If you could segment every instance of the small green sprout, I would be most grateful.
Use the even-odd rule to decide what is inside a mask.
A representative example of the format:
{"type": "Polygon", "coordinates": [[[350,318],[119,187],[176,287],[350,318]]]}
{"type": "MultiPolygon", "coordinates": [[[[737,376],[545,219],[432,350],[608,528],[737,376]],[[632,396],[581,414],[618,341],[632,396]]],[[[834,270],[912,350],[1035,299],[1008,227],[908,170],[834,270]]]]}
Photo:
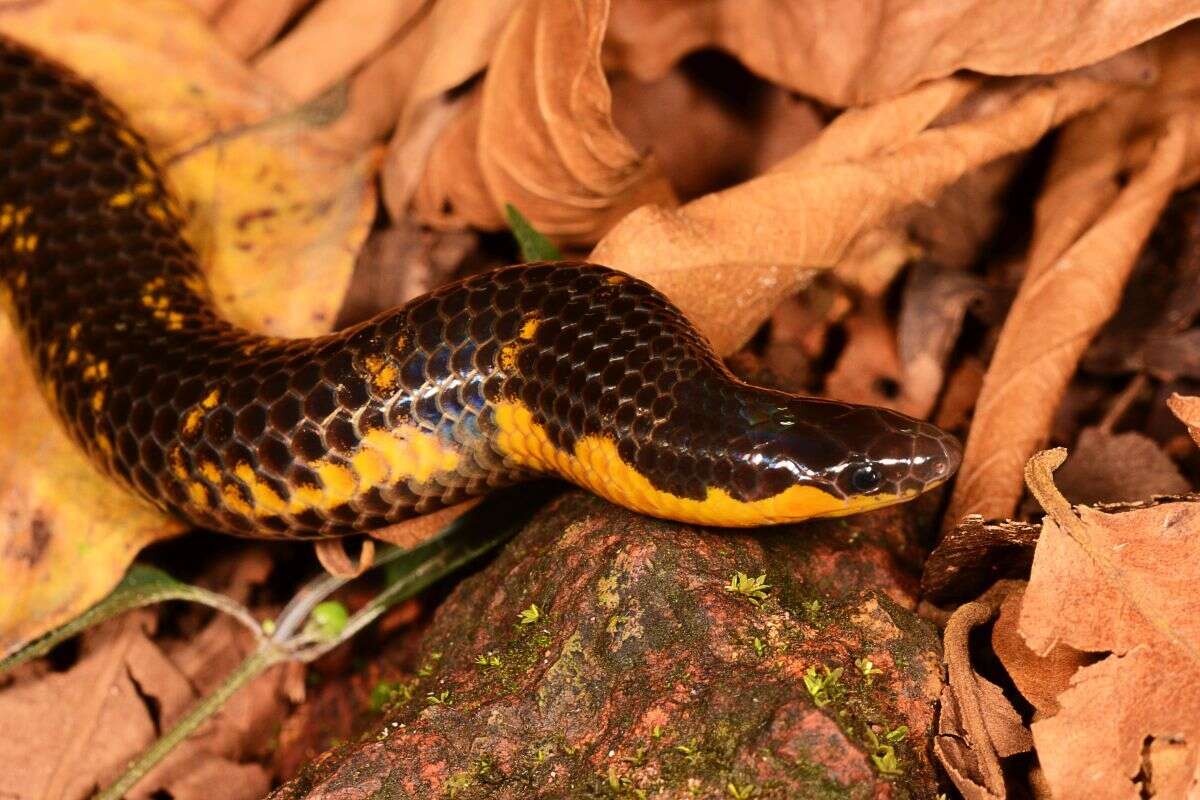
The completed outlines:
{"type": "Polygon", "coordinates": [[[767,646],[759,637],[754,637],[752,642],[756,655],[761,658],[764,654],[766,652],[767,646]]]}
{"type": "Polygon", "coordinates": [[[622,761],[631,765],[636,768],[644,764],[648,748],[644,746],[639,746],[631,756],[626,756],[621,759],[622,761]]]}
{"type": "Polygon", "coordinates": [[[519,625],[527,625],[535,623],[541,618],[541,612],[536,604],[532,604],[528,607],[519,613],[519,625]]]}
{"type": "Polygon", "coordinates": [[[752,578],[739,571],[730,578],[729,583],[725,586],[725,590],[746,597],[753,605],[758,606],[767,598],[770,585],[766,583],[766,573],[760,575],[756,578],[752,578]]]}
{"type": "Polygon", "coordinates": [[[436,705],[451,705],[450,692],[445,690],[435,695],[433,692],[427,694],[425,698],[425,703],[431,706],[436,705]]]}
{"type": "Polygon", "coordinates": [[[610,765],[608,769],[607,778],[608,787],[614,791],[618,791],[629,786],[631,782],[629,778],[625,776],[618,776],[615,765],[610,765]]]}
{"type": "Polygon", "coordinates": [[[694,766],[699,762],[702,756],[702,752],[697,745],[697,740],[693,738],[686,744],[675,745],[674,750],[680,753],[684,756],[685,761],[694,766]]]}
{"type": "Polygon", "coordinates": [[[341,602],[333,600],[320,603],[314,607],[305,628],[308,632],[325,641],[330,641],[336,639],[344,629],[349,620],[349,613],[347,609],[341,602]]]}
{"type": "Polygon", "coordinates": [[[822,607],[822,602],[818,599],[814,599],[809,601],[803,601],[802,606],[807,613],[814,615],[820,611],[822,607]]]}
{"type": "Polygon", "coordinates": [[[727,792],[733,800],[748,800],[757,793],[757,786],[753,784],[738,785],[733,782],[728,782],[726,788],[727,792]]]}
{"type": "Polygon", "coordinates": [[[877,769],[883,775],[892,777],[903,775],[903,770],[893,747],[889,745],[880,748],[876,753],[872,754],[871,758],[877,769]]]}
{"type": "Polygon", "coordinates": [[[651,737],[656,740],[660,739],[663,734],[663,729],[661,725],[657,724],[652,728],[651,737]]]}
{"type": "Polygon", "coordinates": [[[806,687],[817,706],[822,708],[833,702],[840,700],[844,694],[844,688],[839,684],[844,670],[840,667],[831,670],[826,666],[822,665],[823,674],[819,675],[815,666],[810,666],[805,673],[804,680],[806,687]]]}
{"type": "Polygon", "coordinates": [[[416,682],[409,683],[381,681],[373,687],[370,698],[370,707],[372,711],[381,711],[387,706],[398,702],[407,702],[412,699],[414,689],[416,682]]]}
{"type": "Polygon", "coordinates": [[[855,659],[855,666],[863,677],[866,685],[869,686],[873,684],[874,676],[882,674],[882,670],[876,667],[870,659],[866,657],[855,659]]]}
{"type": "Polygon", "coordinates": [[[501,666],[501,661],[500,657],[490,650],[487,654],[475,656],[474,664],[484,667],[497,667],[501,666]]]}
{"type": "Polygon", "coordinates": [[[534,750],[531,759],[536,766],[542,764],[555,754],[555,750],[553,744],[549,743],[543,743],[534,750]]]}
{"type": "Polygon", "coordinates": [[[908,734],[907,726],[902,725],[890,731],[885,731],[884,741],[881,741],[875,731],[869,727],[865,730],[867,743],[871,750],[871,758],[877,770],[884,776],[895,777],[904,774],[893,744],[902,741],[908,734]]]}

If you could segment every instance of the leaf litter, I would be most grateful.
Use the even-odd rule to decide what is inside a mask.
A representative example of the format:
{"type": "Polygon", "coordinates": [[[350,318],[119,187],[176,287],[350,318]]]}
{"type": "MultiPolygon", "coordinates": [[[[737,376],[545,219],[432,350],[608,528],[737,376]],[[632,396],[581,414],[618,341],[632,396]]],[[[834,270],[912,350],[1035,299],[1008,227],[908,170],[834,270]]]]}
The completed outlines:
{"type": "MultiPolygon", "coordinates": [[[[186,204],[197,246],[225,313],[255,329],[286,336],[330,330],[339,315],[362,313],[387,292],[358,289],[360,311],[343,304],[360,261],[367,287],[388,286],[398,302],[453,275],[516,258],[474,232],[505,229],[507,207],[569,255],[591,257],[654,282],[683,308],[724,354],[764,367],[781,387],[906,409],[967,434],[966,462],[941,519],[946,535],[924,566],[926,596],[935,602],[967,601],[944,615],[947,672],[934,748],[955,787],[968,797],[1004,797],[1014,782],[1041,782],[1056,797],[1183,797],[1198,790],[1194,556],[1200,368],[1195,367],[1200,212],[1194,194],[1172,196],[1200,178],[1200,10],[1194,2],[1099,8],[1063,0],[1049,25],[1029,2],[952,9],[925,0],[898,0],[879,8],[876,26],[839,4],[507,0],[501,3],[191,0],[186,4],[53,0],[0,15],[0,30],[35,44],[100,82],[145,132],[186,204]],[[1072,448],[1053,481],[1051,455],[1032,458],[1048,441],[1072,448]],[[714,75],[736,75],[735,90],[712,85],[714,75]],[[389,258],[405,265],[380,284],[389,258]]],[[[37,389],[23,372],[0,388],[0,649],[6,653],[85,610],[112,589],[138,551],[178,526],[115,491],[82,460],[35,399],[37,389]]],[[[146,610],[104,624],[83,635],[79,658],[66,672],[23,666],[0,693],[0,719],[78,731],[30,766],[43,796],[85,796],[227,669],[241,630],[222,615],[183,637],[160,631],[146,610]]],[[[262,744],[300,692],[279,669],[136,789],[165,786],[176,797],[201,796],[218,774],[229,778],[229,795],[261,796],[275,780],[262,744]]],[[[383,532],[383,538],[412,547],[436,532],[436,524],[383,532]]],[[[20,357],[12,335],[0,335],[11,362],[20,357]]]]}

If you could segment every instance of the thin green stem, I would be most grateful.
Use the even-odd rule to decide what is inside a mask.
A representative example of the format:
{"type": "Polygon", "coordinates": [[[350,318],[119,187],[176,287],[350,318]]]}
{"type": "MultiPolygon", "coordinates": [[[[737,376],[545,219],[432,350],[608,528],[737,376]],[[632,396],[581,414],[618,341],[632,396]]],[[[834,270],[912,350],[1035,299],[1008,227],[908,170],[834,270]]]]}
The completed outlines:
{"type": "Polygon", "coordinates": [[[201,700],[166,733],[142,754],[115,782],[96,796],[96,800],[120,800],[142,778],[180,743],[223,706],[228,699],[242,687],[273,665],[286,659],[286,654],[271,642],[265,641],[237,667],[214,692],[201,700]]]}

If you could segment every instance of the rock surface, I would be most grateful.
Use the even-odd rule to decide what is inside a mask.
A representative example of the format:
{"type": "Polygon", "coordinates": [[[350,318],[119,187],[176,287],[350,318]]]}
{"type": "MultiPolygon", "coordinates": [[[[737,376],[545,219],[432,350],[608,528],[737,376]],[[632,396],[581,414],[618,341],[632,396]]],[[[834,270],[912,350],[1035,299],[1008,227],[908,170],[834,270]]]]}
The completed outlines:
{"type": "Polygon", "coordinates": [[[934,797],[937,790],[928,744],[941,678],[940,649],[934,629],[910,613],[916,584],[884,542],[904,540],[911,509],[746,533],[698,529],[641,517],[574,491],[551,504],[485,569],[461,583],[439,610],[425,640],[425,664],[355,744],[327,753],[274,795],[276,800],[386,798],[656,798],[934,797]],[[765,573],[766,589],[744,581],[739,592],[728,588],[737,572],[752,579],[765,573]]]}

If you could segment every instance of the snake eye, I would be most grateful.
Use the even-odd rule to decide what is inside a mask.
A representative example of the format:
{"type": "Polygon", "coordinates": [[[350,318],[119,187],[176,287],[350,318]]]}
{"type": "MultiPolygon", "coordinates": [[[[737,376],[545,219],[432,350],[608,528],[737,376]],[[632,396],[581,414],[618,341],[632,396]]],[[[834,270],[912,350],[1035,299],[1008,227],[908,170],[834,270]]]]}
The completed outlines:
{"type": "Polygon", "coordinates": [[[878,488],[882,480],[882,476],[878,470],[870,464],[862,464],[851,468],[850,483],[853,490],[859,493],[865,493],[878,488]]]}

